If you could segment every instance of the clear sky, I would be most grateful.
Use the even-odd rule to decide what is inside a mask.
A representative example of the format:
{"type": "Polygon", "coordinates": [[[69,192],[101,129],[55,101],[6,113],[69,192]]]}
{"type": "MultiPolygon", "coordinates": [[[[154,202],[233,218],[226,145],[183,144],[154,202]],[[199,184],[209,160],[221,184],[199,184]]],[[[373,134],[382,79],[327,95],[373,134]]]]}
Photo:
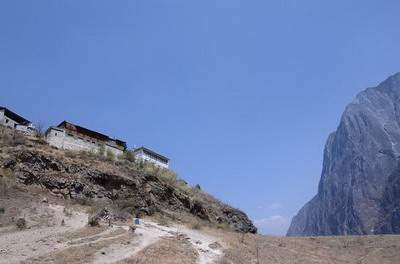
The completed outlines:
{"type": "Polygon", "coordinates": [[[369,0],[340,1],[300,0],[139,0],[119,1],[1,0],[0,5],[0,104],[15,110],[29,119],[49,125],[56,124],[65,119],[128,141],[130,147],[144,145],[156,150],[172,159],[172,167],[183,178],[192,184],[200,184],[202,188],[224,201],[247,212],[264,234],[284,234],[291,218],[316,192],[321,171],[323,147],[328,134],[335,130],[345,106],[362,89],[375,85],[400,69],[400,0],[375,1],[369,0]]]}

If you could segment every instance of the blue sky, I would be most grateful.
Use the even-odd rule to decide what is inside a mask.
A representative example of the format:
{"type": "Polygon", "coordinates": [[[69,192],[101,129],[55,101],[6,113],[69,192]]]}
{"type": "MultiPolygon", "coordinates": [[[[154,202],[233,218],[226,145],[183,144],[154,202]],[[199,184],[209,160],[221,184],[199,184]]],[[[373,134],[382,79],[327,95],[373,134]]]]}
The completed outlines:
{"type": "Polygon", "coordinates": [[[400,69],[399,1],[391,0],[382,1],[258,0],[204,0],[200,1],[180,0],[81,1],[39,0],[35,1],[1,0],[0,5],[0,76],[1,104],[13,109],[30,119],[47,125],[56,124],[65,119],[128,141],[131,146],[146,145],[172,158],[172,167],[183,178],[192,184],[199,183],[204,189],[220,199],[246,211],[264,234],[284,234],[291,218],[316,192],[321,170],[323,148],[328,134],[336,128],[345,105],[362,89],[375,85],[400,69]]]}

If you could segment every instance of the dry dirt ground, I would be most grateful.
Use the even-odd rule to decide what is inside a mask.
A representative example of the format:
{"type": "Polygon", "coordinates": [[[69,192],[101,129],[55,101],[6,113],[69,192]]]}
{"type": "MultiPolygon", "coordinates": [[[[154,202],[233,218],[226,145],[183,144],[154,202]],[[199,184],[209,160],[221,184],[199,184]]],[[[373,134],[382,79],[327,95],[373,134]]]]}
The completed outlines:
{"type": "Polygon", "coordinates": [[[199,230],[193,230],[181,224],[157,224],[155,219],[144,219],[133,233],[129,228],[129,223],[115,223],[111,226],[105,223],[98,227],[87,227],[88,216],[84,207],[77,205],[72,205],[64,200],[47,194],[43,203],[44,194],[42,188],[17,186],[11,188],[6,196],[0,196],[0,208],[5,210],[0,212],[0,263],[116,263],[120,264],[159,263],[171,264],[242,263],[271,263],[284,264],[295,263],[314,264],[337,264],[341,263],[370,264],[400,263],[400,236],[335,237],[295,238],[284,238],[255,235],[243,235],[223,230],[204,227],[199,230]],[[20,217],[26,219],[26,228],[21,230],[16,227],[16,223],[20,217]]]}

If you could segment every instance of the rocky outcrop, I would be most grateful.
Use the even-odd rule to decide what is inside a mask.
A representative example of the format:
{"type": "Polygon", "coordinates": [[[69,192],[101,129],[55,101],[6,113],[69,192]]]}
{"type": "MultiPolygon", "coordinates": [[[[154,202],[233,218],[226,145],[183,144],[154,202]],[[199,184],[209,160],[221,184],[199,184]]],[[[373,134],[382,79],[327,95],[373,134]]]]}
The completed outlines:
{"type": "Polygon", "coordinates": [[[400,153],[400,74],[396,74],[374,88],[370,88],[360,93],[352,103],[346,108],[337,131],[331,134],[327,141],[324,153],[323,169],[317,195],[301,209],[293,219],[288,232],[288,236],[339,235],[346,235],[396,233],[400,233],[400,165],[399,161],[400,153]]]}
{"type": "MultiPolygon", "coordinates": [[[[135,211],[140,211],[150,215],[156,212],[184,212],[189,213],[205,221],[213,223],[224,223],[229,225],[237,231],[244,232],[256,233],[257,229],[244,213],[220,202],[206,194],[199,194],[200,190],[193,188],[196,193],[196,197],[190,193],[183,191],[153,175],[133,170],[120,170],[116,169],[112,172],[88,165],[76,159],[72,160],[51,155],[45,151],[23,148],[11,148],[4,151],[8,153],[9,158],[0,161],[3,168],[12,170],[20,183],[29,185],[34,184],[43,186],[54,194],[66,199],[81,200],[94,200],[115,201],[121,203],[135,211]],[[207,200],[198,199],[203,197],[207,200]]],[[[109,166],[117,166],[110,163],[109,166]]]]}

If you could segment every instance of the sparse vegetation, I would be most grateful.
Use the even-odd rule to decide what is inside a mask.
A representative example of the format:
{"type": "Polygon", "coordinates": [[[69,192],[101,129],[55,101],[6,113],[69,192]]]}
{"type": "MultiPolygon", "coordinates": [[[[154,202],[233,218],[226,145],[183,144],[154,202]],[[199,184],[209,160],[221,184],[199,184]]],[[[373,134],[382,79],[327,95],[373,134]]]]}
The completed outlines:
{"type": "Polygon", "coordinates": [[[95,203],[91,208],[91,212],[89,215],[88,220],[88,224],[91,226],[99,226],[100,224],[101,219],[105,218],[110,217],[108,209],[101,204],[103,203],[95,203]]]}
{"type": "Polygon", "coordinates": [[[12,138],[12,142],[14,146],[23,145],[27,144],[26,143],[26,139],[25,136],[20,133],[16,131],[14,131],[14,134],[12,138]]]}
{"type": "Polygon", "coordinates": [[[99,226],[100,217],[99,219],[98,215],[92,215],[88,217],[88,224],[93,227],[94,226],[99,226]]]}
{"type": "Polygon", "coordinates": [[[45,131],[46,131],[44,124],[41,122],[37,122],[35,126],[36,130],[35,136],[40,139],[43,139],[45,135],[45,131]]]}
{"type": "Polygon", "coordinates": [[[225,230],[229,230],[231,229],[229,225],[230,224],[224,223],[219,223],[215,226],[219,229],[225,230]]]}
{"type": "Polygon", "coordinates": [[[194,221],[196,222],[192,223],[191,228],[195,230],[199,230],[202,229],[202,226],[200,222],[198,221],[194,221]]]}
{"type": "Polygon", "coordinates": [[[125,150],[121,156],[118,158],[120,159],[128,161],[132,163],[134,163],[136,161],[135,156],[133,152],[134,151],[129,150],[125,150]]]}
{"type": "Polygon", "coordinates": [[[68,209],[66,208],[68,207],[64,207],[63,212],[65,216],[70,217],[72,216],[72,212],[68,209]]]}
{"type": "Polygon", "coordinates": [[[106,151],[106,158],[110,161],[115,161],[115,156],[114,152],[109,149],[106,151]]]}
{"type": "Polygon", "coordinates": [[[74,199],[74,202],[81,205],[86,206],[92,206],[94,203],[93,199],[92,199],[88,197],[82,197],[84,198],[80,198],[74,199]]]}
{"type": "Polygon", "coordinates": [[[100,157],[104,157],[105,155],[106,149],[104,144],[103,144],[98,148],[97,155],[100,157]]]}
{"type": "Polygon", "coordinates": [[[65,150],[65,152],[64,152],[66,157],[72,158],[76,158],[78,153],[74,151],[70,150],[65,150]]]}
{"type": "Polygon", "coordinates": [[[78,156],[82,159],[86,160],[95,158],[96,157],[96,153],[95,152],[91,150],[87,151],[88,150],[84,150],[80,151],[78,156]]]}
{"type": "Polygon", "coordinates": [[[25,218],[19,218],[16,222],[16,224],[17,228],[21,230],[26,229],[26,222],[25,218]]]}
{"type": "Polygon", "coordinates": [[[153,216],[154,219],[159,225],[169,227],[171,223],[169,218],[162,214],[157,214],[153,216]]]}

